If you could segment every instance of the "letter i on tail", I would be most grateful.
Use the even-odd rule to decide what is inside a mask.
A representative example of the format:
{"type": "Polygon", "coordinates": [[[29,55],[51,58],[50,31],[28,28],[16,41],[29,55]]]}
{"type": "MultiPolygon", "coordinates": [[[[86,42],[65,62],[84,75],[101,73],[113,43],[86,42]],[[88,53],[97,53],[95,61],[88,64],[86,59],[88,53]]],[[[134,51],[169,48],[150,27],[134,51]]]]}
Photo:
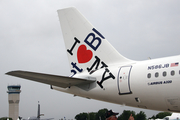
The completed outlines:
{"type": "Polygon", "coordinates": [[[108,64],[120,62],[129,62],[130,60],[124,57],[117,52],[99,31],[88,22],[85,18],[77,9],[72,7],[73,8],[69,8],[58,10],[59,20],[60,18],[61,27],[65,44],[67,51],[69,62],[71,69],[72,76],[78,73],[80,73],[87,70],[89,73],[93,70],[92,68],[94,63],[94,69],[97,69],[101,67],[106,67],[109,65],[108,64]],[[102,65],[98,65],[100,64],[100,61],[102,65]]]}

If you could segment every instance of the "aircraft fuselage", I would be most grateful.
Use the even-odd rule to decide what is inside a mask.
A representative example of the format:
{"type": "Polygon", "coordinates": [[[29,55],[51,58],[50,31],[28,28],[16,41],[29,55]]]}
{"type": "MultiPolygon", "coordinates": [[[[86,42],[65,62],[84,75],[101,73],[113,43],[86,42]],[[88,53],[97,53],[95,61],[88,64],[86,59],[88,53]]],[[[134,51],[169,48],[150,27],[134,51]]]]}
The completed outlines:
{"type": "Polygon", "coordinates": [[[142,61],[136,61],[129,63],[108,65],[110,67],[106,67],[95,70],[83,72],[84,73],[77,74],[73,77],[84,78],[88,76],[96,79],[96,83],[92,83],[87,86],[79,86],[77,87],[73,86],[69,88],[64,89],[53,86],[54,89],[61,91],[88,98],[91,98],[108,102],[119,104],[124,104],[130,106],[157,110],[166,111],[176,111],[174,112],[180,111],[180,96],[179,92],[180,88],[179,89],[180,79],[180,72],[179,64],[180,56],[175,56],[171,57],[163,58],[158,59],[142,61]]]}

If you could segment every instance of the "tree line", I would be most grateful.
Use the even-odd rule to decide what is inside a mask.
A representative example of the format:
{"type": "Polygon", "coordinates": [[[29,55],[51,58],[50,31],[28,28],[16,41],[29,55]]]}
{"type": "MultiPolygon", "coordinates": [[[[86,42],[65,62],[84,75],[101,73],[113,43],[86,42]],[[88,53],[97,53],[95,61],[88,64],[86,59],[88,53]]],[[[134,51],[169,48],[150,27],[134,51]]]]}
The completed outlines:
{"type": "MultiPolygon", "coordinates": [[[[118,120],[128,120],[129,117],[132,113],[132,117],[133,116],[135,120],[140,120],[155,119],[159,119],[157,118],[161,119],[167,116],[169,116],[173,113],[167,112],[161,112],[156,115],[151,116],[153,117],[147,118],[146,119],[146,114],[142,111],[141,111],[138,113],[137,114],[133,111],[128,110],[124,110],[122,114],[118,114],[120,115],[116,117],[118,117],[118,120]]],[[[106,119],[106,115],[105,117],[107,111],[109,110],[105,108],[98,111],[99,112],[95,112],[85,113],[85,112],[77,114],[75,117],[76,120],[104,120],[106,119]]]]}
{"type": "MultiPolygon", "coordinates": [[[[151,116],[153,117],[147,118],[146,119],[146,114],[142,111],[141,111],[138,113],[137,114],[133,111],[128,110],[124,110],[122,114],[118,114],[120,115],[116,117],[118,117],[118,120],[128,120],[129,117],[132,113],[132,117],[133,116],[135,120],[140,120],[155,119],[162,119],[167,116],[171,116],[172,113],[168,112],[160,112],[156,115],[151,116]]],[[[107,111],[109,110],[105,108],[103,109],[102,109],[97,112],[83,113],[85,112],[77,114],[75,117],[76,120],[104,120],[106,119],[106,115],[105,117],[107,111]]],[[[3,117],[1,118],[0,119],[1,120],[7,120],[8,117],[3,117]]],[[[9,118],[9,120],[12,120],[12,118],[9,118]]]]}

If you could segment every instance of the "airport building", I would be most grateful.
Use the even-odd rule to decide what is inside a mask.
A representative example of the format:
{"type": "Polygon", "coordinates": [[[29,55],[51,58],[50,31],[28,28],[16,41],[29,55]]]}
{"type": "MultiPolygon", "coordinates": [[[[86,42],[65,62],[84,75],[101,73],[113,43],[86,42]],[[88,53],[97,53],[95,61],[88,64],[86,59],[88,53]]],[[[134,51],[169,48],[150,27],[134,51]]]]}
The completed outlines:
{"type": "Polygon", "coordinates": [[[20,95],[21,89],[20,91],[21,86],[19,85],[10,85],[6,88],[8,88],[8,92],[7,90],[8,95],[9,109],[9,117],[13,119],[13,120],[17,120],[19,116],[19,107],[20,95]]]}

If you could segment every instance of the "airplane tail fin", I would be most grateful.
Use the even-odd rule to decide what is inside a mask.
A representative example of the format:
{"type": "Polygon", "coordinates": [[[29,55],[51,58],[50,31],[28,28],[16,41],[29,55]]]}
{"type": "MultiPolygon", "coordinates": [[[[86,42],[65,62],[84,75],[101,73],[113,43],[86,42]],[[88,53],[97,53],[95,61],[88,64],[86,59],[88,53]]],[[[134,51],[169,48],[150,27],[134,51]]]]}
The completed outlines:
{"type": "Polygon", "coordinates": [[[82,72],[86,70],[88,70],[88,72],[90,72],[94,69],[102,68],[103,67],[107,67],[109,64],[122,62],[127,62],[132,61],[124,57],[116,51],[100,32],[88,22],[82,14],[75,8],[71,7],[72,8],[67,8],[59,10],[58,9],[58,14],[60,21],[62,31],[65,44],[67,50],[68,58],[70,63],[71,69],[72,74],[74,74],[82,72]]]}

